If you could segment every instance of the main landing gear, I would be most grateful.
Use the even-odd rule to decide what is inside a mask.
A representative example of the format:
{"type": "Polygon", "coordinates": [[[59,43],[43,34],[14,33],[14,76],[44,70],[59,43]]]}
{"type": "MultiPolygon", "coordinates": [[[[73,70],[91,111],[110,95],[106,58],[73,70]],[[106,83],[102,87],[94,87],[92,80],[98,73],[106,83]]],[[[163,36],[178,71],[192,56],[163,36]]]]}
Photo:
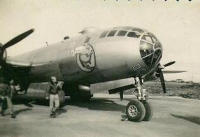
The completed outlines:
{"type": "Polygon", "coordinates": [[[143,89],[142,84],[142,82],[140,78],[136,78],[135,81],[136,90],[134,92],[135,96],[136,94],[137,99],[132,100],[127,104],[126,109],[126,114],[128,118],[128,120],[132,121],[139,122],[143,120],[144,121],[150,121],[153,115],[153,111],[151,105],[147,100],[148,100],[148,97],[146,93],[146,89],[143,89]]]}

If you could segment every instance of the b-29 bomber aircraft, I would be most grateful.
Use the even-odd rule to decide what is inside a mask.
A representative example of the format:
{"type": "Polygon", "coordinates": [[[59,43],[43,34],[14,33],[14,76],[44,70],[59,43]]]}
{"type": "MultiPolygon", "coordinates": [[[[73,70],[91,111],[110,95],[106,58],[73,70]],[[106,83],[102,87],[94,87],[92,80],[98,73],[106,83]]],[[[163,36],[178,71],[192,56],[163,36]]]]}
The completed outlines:
{"type": "Polygon", "coordinates": [[[69,95],[71,99],[90,99],[92,96],[90,89],[91,84],[128,78],[134,78],[137,80],[133,84],[109,90],[109,94],[120,93],[120,98],[123,99],[123,92],[128,89],[135,87],[137,92],[137,98],[130,101],[126,107],[126,113],[129,120],[134,121],[150,120],[152,116],[152,110],[150,105],[147,100],[146,93],[142,86],[143,81],[150,80],[153,78],[160,78],[161,84],[164,92],[166,92],[165,83],[163,73],[163,68],[175,63],[175,61],[162,65],[160,63],[163,51],[162,46],[160,42],[155,35],[143,29],[127,26],[120,27],[114,27],[109,29],[101,30],[91,28],[87,28],[80,32],[80,35],[71,38],[65,37],[62,41],[24,54],[13,57],[8,57],[7,54],[6,49],[12,46],[32,33],[35,29],[31,29],[21,34],[4,44],[0,44],[0,62],[1,68],[0,73],[1,77],[5,83],[12,79],[19,85],[21,90],[27,91],[31,83],[48,82],[51,76],[56,76],[58,80],[64,82],[63,88],[63,92],[59,97],[64,100],[65,96],[69,95]]]}

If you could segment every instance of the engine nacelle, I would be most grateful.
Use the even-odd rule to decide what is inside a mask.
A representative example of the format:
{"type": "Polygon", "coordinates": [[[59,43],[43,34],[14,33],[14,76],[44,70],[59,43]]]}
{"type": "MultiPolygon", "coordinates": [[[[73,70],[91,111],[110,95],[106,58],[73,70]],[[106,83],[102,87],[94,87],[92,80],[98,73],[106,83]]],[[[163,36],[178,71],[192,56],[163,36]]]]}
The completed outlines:
{"type": "MultiPolygon", "coordinates": [[[[48,95],[47,93],[48,83],[32,83],[24,94],[20,94],[20,92],[18,92],[18,94],[13,97],[16,99],[21,99],[36,100],[44,100],[42,101],[46,100],[47,95],[48,95]]],[[[61,104],[63,104],[65,101],[65,95],[64,91],[60,91],[59,94],[59,99],[61,104]]]]}
{"type": "Polygon", "coordinates": [[[73,85],[75,84],[71,85],[73,84],[66,85],[65,83],[64,87],[65,93],[70,96],[71,99],[78,101],[80,100],[81,101],[85,101],[90,99],[93,95],[90,89],[90,86],[82,85],[73,85]]]}

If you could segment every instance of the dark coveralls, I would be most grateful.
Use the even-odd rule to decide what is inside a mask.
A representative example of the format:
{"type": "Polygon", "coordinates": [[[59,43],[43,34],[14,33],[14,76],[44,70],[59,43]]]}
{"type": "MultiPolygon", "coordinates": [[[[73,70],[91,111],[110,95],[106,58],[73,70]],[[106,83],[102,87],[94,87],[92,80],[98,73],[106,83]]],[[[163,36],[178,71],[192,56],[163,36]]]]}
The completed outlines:
{"type": "Polygon", "coordinates": [[[1,83],[0,86],[0,97],[2,101],[1,104],[1,114],[4,115],[4,110],[5,112],[6,106],[5,108],[6,104],[5,103],[7,102],[7,106],[11,115],[13,116],[13,110],[12,97],[15,89],[14,88],[14,87],[8,85],[3,83],[1,83]]]}
{"type": "Polygon", "coordinates": [[[58,109],[60,105],[59,96],[58,94],[61,89],[61,87],[58,82],[54,83],[51,83],[50,81],[49,86],[47,92],[49,96],[49,100],[50,98],[49,103],[50,107],[51,115],[55,115],[56,110],[58,109]]]}

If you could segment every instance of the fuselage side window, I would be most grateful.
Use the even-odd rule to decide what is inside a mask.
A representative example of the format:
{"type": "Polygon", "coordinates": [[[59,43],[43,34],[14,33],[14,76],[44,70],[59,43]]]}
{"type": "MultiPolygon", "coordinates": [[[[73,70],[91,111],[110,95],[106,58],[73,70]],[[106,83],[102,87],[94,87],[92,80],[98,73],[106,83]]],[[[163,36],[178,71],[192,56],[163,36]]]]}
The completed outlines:
{"type": "Polygon", "coordinates": [[[118,32],[117,36],[125,36],[127,32],[128,31],[124,31],[122,30],[118,32]]]}
{"type": "Polygon", "coordinates": [[[114,36],[117,31],[118,30],[113,30],[109,32],[107,36],[108,37],[114,36]]]}
{"type": "Polygon", "coordinates": [[[135,33],[137,32],[129,32],[127,36],[129,37],[133,37],[137,38],[141,36],[138,34],[135,33]]]}
{"type": "Polygon", "coordinates": [[[108,32],[109,31],[104,31],[100,36],[100,38],[104,38],[108,32]]]}

